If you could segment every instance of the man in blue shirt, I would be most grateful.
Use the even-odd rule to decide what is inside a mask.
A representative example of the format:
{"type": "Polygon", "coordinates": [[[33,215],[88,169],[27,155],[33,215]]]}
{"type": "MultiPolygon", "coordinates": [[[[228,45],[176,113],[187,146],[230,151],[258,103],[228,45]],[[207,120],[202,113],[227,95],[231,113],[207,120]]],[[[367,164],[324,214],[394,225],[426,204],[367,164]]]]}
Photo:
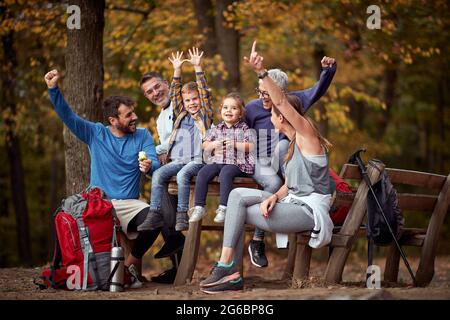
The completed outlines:
{"type": "Polygon", "coordinates": [[[75,114],[65,100],[58,86],[59,75],[57,70],[52,70],[45,75],[49,96],[57,114],[63,122],[77,138],[88,145],[91,161],[90,185],[100,187],[111,201],[122,228],[129,239],[136,239],[130,254],[125,261],[125,285],[135,288],[142,286],[136,267],[141,261],[142,257],[151,246],[158,236],[160,229],[144,232],[137,232],[137,227],[147,215],[150,206],[145,202],[139,200],[139,185],[141,174],[151,175],[153,171],[160,167],[153,139],[146,128],[137,128],[137,117],[134,111],[134,103],[131,99],[121,96],[113,96],[106,99],[103,103],[103,109],[105,117],[109,122],[108,126],[88,121],[75,114]],[[141,151],[145,152],[146,159],[139,161],[138,156],[141,151]]]}
{"type": "MultiPolygon", "coordinates": [[[[260,79],[259,85],[256,89],[259,99],[255,99],[249,102],[246,106],[246,121],[249,127],[256,130],[257,138],[257,160],[255,168],[255,174],[252,176],[265,191],[273,193],[277,191],[283,183],[282,175],[284,175],[284,169],[283,165],[289,142],[285,135],[276,133],[271,120],[271,110],[273,103],[260,79]]],[[[333,79],[336,69],[335,58],[325,57],[321,60],[322,70],[319,81],[313,87],[303,90],[288,92],[288,93],[296,96],[301,100],[304,112],[305,112],[318,100],[325,94],[333,79]]],[[[264,231],[256,228],[253,238],[248,249],[252,264],[258,267],[266,267],[268,263],[265,253],[264,235],[264,231]]],[[[286,93],[288,88],[288,78],[285,72],[278,69],[273,69],[268,71],[268,76],[286,93]]]]}

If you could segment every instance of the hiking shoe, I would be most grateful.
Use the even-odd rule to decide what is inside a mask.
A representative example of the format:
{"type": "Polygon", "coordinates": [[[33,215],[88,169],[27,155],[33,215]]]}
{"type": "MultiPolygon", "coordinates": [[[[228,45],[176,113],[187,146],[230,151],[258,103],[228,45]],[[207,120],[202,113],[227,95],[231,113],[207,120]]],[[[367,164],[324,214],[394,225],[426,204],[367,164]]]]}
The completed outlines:
{"type": "Polygon", "coordinates": [[[251,241],[248,248],[248,249],[251,261],[254,266],[262,268],[262,267],[266,267],[268,266],[268,262],[267,258],[265,254],[265,245],[264,241],[252,240],[251,241]]]}
{"type": "Polygon", "coordinates": [[[144,231],[148,231],[157,229],[164,226],[164,221],[161,212],[159,211],[150,210],[147,215],[146,219],[137,227],[137,231],[139,232],[144,231]]]}
{"type": "Polygon", "coordinates": [[[151,281],[156,283],[167,284],[173,284],[177,273],[177,268],[174,267],[165,271],[164,271],[157,276],[155,276],[151,277],[151,281]]]}
{"type": "Polygon", "coordinates": [[[124,267],[124,287],[127,288],[134,289],[141,288],[143,285],[139,278],[139,274],[134,264],[132,264],[128,267],[124,267]]]}
{"type": "Polygon", "coordinates": [[[221,292],[228,291],[242,291],[243,289],[243,279],[240,275],[237,279],[228,281],[229,282],[222,283],[215,286],[209,287],[201,287],[200,290],[205,293],[210,294],[223,293],[221,292]]]}
{"type": "Polygon", "coordinates": [[[183,234],[179,233],[180,234],[176,234],[169,236],[162,247],[154,256],[155,259],[159,259],[171,256],[177,253],[181,253],[183,249],[185,241],[185,237],[183,234]]]}
{"type": "Polygon", "coordinates": [[[240,276],[240,272],[236,271],[234,261],[230,267],[225,267],[219,266],[216,262],[211,271],[209,276],[204,280],[200,282],[200,287],[210,287],[214,286],[234,280],[238,279],[240,276]]]}
{"type": "Polygon", "coordinates": [[[204,207],[198,206],[192,207],[189,211],[191,215],[190,216],[189,222],[196,222],[201,220],[206,214],[206,210],[204,207]]]}
{"type": "Polygon", "coordinates": [[[225,220],[226,210],[226,206],[219,205],[218,209],[215,211],[216,215],[214,219],[214,222],[217,223],[223,223],[225,220]]]}
{"type": "Polygon", "coordinates": [[[189,218],[186,212],[177,212],[176,215],[176,221],[175,230],[178,231],[184,231],[189,229],[189,218]]]}

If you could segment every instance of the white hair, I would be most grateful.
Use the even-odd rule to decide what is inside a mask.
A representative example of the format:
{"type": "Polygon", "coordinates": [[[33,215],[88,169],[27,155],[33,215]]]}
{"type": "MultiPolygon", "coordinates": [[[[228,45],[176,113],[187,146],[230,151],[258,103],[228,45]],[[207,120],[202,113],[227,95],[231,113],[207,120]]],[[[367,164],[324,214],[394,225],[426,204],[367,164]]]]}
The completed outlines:
{"type": "Polygon", "coordinates": [[[287,91],[288,87],[288,77],[286,73],[279,69],[271,69],[269,70],[268,71],[268,75],[283,91],[287,91]]]}

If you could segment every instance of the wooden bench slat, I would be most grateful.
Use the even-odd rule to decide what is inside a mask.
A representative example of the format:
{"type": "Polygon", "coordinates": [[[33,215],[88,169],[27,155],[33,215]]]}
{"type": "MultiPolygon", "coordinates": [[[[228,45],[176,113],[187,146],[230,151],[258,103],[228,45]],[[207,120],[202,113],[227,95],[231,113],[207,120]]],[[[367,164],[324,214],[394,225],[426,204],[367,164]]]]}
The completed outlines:
{"type": "MultiPolygon", "coordinates": [[[[385,169],[389,176],[392,183],[395,184],[399,184],[415,186],[430,189],[436,190],[440,190],[445,182],[447,177],[443,175],[441,175],[417,171],[391,168],[387,168],[385,169]]],[[[361,180],[361,176],[357,165],[349,164],[345,164],[342,169],[341,177],[344,179],[350,179],[361,180]]]]}
{"type": "MultiPolygon", "coordinates": [[[[402,211],[415,211],[432,212],[434,208],[438,198],[438,196],[432,195],[417,194],[405,193],[399,193],[398,195],[399,205],[402,211]]],[[[355,196],[355,194],[346,193],[342,193],[338,192],[336,195],[336,199],[334,203],[335,206],[340,206],[344,205],[347,206],[351,206],[355,196]]]]}

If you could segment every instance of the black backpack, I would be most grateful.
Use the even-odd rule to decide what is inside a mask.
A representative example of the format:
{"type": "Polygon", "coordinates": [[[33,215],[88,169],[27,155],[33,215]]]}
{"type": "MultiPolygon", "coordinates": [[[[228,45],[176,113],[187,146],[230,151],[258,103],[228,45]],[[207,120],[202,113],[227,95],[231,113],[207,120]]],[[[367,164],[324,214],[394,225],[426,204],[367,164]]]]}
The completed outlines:
{"type": "MultiPolygon", "coordinates": [[[[372,188],[378,201],[393,232],[397,239],[400,239],[402,229],[404,224],[404,218],[398,203],[397,193],[390,180],[385,170],[381,170],[379,166],[383,162],[374,159],[369,161],[369,165],[380,171],[379,180],[372,185],[372,188]]],[[[370,266],[372,263],[373,245],[387,245],[393,242],[393,237],[382,214],[374,196],[372,192],[368,192],[367,199],[367,227],[368,249],[368,262],[370,266]]]]}

